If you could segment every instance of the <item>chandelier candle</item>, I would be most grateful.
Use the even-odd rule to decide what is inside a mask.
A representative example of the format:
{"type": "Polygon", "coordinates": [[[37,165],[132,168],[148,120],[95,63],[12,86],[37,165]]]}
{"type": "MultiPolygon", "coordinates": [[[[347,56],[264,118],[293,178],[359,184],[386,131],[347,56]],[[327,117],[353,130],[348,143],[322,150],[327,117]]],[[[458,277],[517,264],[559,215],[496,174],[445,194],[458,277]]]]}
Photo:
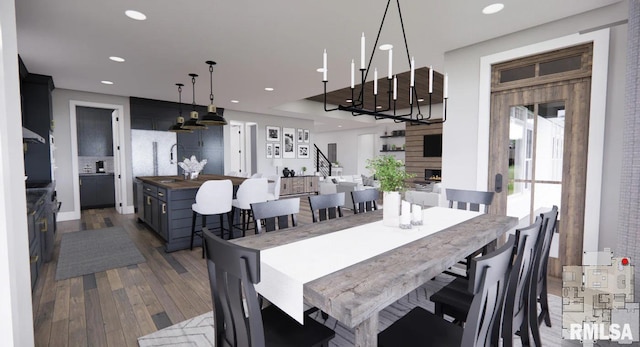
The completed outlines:
{"type": "Polygon", "coordinates": [[[326,82],[328,81],[327,76],[327,55],[326,48],[323,53],[323,81],[326,82]]]}
{"type": "Polygon", "coordinates": [[[440,124],[446,121],[448,89],[447,75],[437,75],[438,83],[443,83],[443,87],[433,94],[434,75],[433,66],[419,68],[417,82],[415,59],[409,52],[400,6],[400,0],[393,1],[397,6],[406,54],[406,61],[402,58],[400,70],[403,71],[402,66],[408,65],[410,71],[404,72],[400,75],[400,87],[398,83],[398,75],[393,73],[393,43],[383,43],[379,42],[384,24],[392,0],[388,0],[379,30],[374,42],[371,55],[366,63],[367,58],[365,54],[365,35],[363,31],[360,40],[360,77],[357,81],[355,61],[353,56],[350,67],[350,87],[351,97],[346,100],[347,104],[341,104],[341,100],[330,101],[337,106],[331,108],[328,103],[327,53],[325,48],[323,55],[324,111],[329,112],[338,110],[349,112],[353,116],[360,116],[365,115],[375,117],[376,120],[387,119],[397,122],[408,122],[415,125],[420,124],[428,125],[433,124],[440,124]],[[378,94],[378,76],[377,67],[372,66],[374,59],[374,55],[378,49],[383,51],[388,50],[388,76],[381,89],[382,97],[378,94]],[[431,119],[432,113],[432,103],[443,101],[443,118],[431,119]],[[413,101],[427,99],[429,104],[423,105],[413,101]],[[428,113],[423,115],[420,107],[428,107],[428,113]],[[367,94],[372,91],[365,86],[373,84],[373,95],[367,94]],[[406,97],[407,86],[409,90],[409,97],[406,97]],[[373,76],[373,81],[366,81],[373,76]],[[427,83],[426,73],[428,73],[428,87],[427,83]],[[428,89],[428,98],[425,92],[428,89]],[[397,98],[400,92],[401,97],[397,98]]]}
{"type": "Polygon", "coordinates": [[[361,39],[361,61],[360,68],[361,70],[365,70],[365,36],[363,31],[361,39]]]}

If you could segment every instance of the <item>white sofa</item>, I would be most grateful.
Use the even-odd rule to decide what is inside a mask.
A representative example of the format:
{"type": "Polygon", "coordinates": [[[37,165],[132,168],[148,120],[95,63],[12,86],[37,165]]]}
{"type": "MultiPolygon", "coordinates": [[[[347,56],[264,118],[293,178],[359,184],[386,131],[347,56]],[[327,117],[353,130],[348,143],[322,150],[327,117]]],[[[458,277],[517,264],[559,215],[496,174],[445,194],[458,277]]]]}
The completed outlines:
{"type": "Polygon", "coordinates": [[[353,202],[351,196],[352,191],[368,189],[379,188],[379,181],[368,182],[373,185],[364,185],[362,176],[358,175],[344,175],[342,176],[328,176],[324,178],[321,177],[319,184],[319,194],[333,194],[341,192],[345,192],[345,203],[344,207],[351,209],[353,206],[353,202]]]}
{"type": "Polygon", "coordinates": [[[405,193],[405,199],[406,201],[424,206],[443,206],[444,202],[444,198],[442,195],[441,183],[432,183],[428,189],[422,190],[407,190],[405,193]]]}

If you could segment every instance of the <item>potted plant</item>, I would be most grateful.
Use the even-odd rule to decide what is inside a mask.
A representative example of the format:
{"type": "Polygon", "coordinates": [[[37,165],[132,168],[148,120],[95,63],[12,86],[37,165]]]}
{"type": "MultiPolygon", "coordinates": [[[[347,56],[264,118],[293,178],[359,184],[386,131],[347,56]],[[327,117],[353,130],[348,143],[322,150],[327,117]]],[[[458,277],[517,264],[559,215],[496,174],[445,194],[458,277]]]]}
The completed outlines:
{"type": "Polygon", "coordinates": [[[304,167],[301,167],[302,175],[305,175],[306,170],[307,170],[306,166],[302,166],[304,167]]]}
{"type": "Polygon", "coordinates": [[[391,226],[398,226],[400,210],[400,191],[404,190],[406,186],[406,180],[416,176],[406,172],[404,166],[404,162],[395,158],[393,155],[384,155],[367,160],[367,168],[373,171],[376,178],[380,183],[380,188],[383,192],[383,224],[391,226]]]}

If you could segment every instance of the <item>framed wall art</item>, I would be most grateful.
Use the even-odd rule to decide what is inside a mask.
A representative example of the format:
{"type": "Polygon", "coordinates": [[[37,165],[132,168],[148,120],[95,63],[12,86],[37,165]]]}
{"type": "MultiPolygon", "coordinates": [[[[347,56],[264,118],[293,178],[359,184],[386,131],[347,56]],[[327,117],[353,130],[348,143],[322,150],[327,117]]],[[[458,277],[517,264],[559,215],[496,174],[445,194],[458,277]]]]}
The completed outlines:
{"type": "Polygon", "coordinates": [[[310,141],[310,133],[309,129],[304,129],[303,140],[304,143],[309,143],[310,141]]]}
{"type": "Polygon", "coordinates": [[[267,143],[266,146],[266,158],[273,158],[273,143],[267,143]]]}
{"type": "Polygon", "coordinates": [[[295,128],[283,128],[283,140],[284,138],[283,147],[282,158],[296,158],[295,147],[295,128]]]}
{"type": "Polygon", "coordinates": [[[280,143],[277,143],[273,144],[273,158],[281,158],[281,145],[280,143]]]}
{"type": "Polygon", "coordinates": [[[304,130],[302,129],[297,129],[297,141],[298,143],[302,143],[304,138],[304,130]]]}
{"type": "Polygon", "coordinates": [[[299,145],[298,146],[298,158],[304,159],[309,158],[309,145],[303,144],[299,145]]]}
{"type": "Polygon", "coordinates": [[[280,142],[280,127],[270,126],[266,126],[266,141],[276,142],[280,142]]]}

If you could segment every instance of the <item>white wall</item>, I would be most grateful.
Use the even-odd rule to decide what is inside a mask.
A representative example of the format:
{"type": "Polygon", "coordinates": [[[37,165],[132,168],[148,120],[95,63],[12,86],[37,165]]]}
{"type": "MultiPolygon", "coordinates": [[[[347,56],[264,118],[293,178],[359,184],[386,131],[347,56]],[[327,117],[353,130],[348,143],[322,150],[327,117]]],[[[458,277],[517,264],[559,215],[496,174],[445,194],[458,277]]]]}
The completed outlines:
{"type": "MultiPolygon", "coordinates": [[[[345,175],[362,174],[369,175],[369,172],[359,172],[358,167],[358,136],[365,134],[374,134],[374,151],[375,155],[392,154],[396,155],[398,159],[404,160],[404,152],[390,153],[380,153],[384,140],[379,137],[384,135],[385,131],[389,134],[394,130],[405,130],[405,123],[383,122],[379,121],[377,125],[365,128],[326,132],[320,132],[315,135],[315,143],[326,156],[328,153],[328,143],[337,143],[337,160],[343,169],[342,174],[345,175]]],[[[387,143],[391,144],[393,140],[388,140],[387,143]]],[[[401,141],[398,144],[405,142],[401,141]]]]}
{"type": "MultiPolygon", "coordinates": [[[[257,142],[256,146],[257,168],[252,168],[252,172],[258,172],[266,174],[276,174],[276,169],[272,164],[272,159],[266,159],[266,126],[279,126],[281,132],[283,127],[298,129],[306,129],[310,130],[309,155],[309,159],[282,159],[284,165],[279,168],[279,175],[284,167],[300,172],[302,166],[306,166],[307,170],[306,174],[313,174],[313,152],[316,135],[313,129],[313,121],[304,119],[291,118],[236,111],[229,109],[225,109],[224,116],[228,121],[248,122],[257,124],[257,142]]],[[[230,148],[230,126],[224,126],[224,149],[230,148]]],[[[225,150],[225,172],[229,170],[231,160],[229,151],[225,150]]],[[[297,152],[297,139],[296,137],[296,154],[297,152]]],[[[281,133],[281,144],[283,142],[281,133]]]]}
{"type": "Polygon", "coordinates": [[[29,251],[28,242],[26,202],[24,180],[24,165],[22,145],[21,117],[15,15],[14,0],[1,0],[0,5],[0,318],[0,333],[2,346],[21,346],[29,347],[34,345],[30,281],[29,251]]]}
{"type": "MultiPolygon", "coordinates": [[[[559,21],[446,53],[445,58],[446,69],[449,73],[449,116],[443,131],[443,185],[447,186],[472,189],[479,188],[476,178],[480,175],[486,176],[486,172],[478,172],[478,143],[487,139],[478,139],[480,64],[481,57],[569,35],[581,31],[626,19],[628,5],[626,0],[616,4],[559,21]]],[[[605,167],[603,171],[615,173],[621,168],[621,140],[624,99],[624,72],[626,49],[626,36],[622,32],[627,29],[625,24],[611,31],[610,64],[608,80],[609,85],[606,101],[607,105],[605,123],[606,128],[604,149],[605,167]]],[[[617,212],[619,189],[619,175],[615,174],[604,178],[603,186],[606,193],[601,197],[600,242],[599,248],[615,246],[615,237],[609,237],[612,241],[606,241],[606,236],[615,233],[617,222],[617,212]]]]}
{"type": "MultiPolygon", "coordinates": [[[[125,97],[55,88],[52,94],[53,117],[55,124],[54,133],[56,144],[55,158],[57,167],[56,174],[56,189],[59,201],[62,202],[61,217],[68,215],[72,212],[79,215],[79,211],[74,211],[74,178],[72,170],[73,163],[71,138],[76,129],[71,129],[70,118],[70,100],[117,105],[122,105],[124,110],[121,121],[124,121],[125,160],[127,164],[127,172],[131,174],[131,139],[130,116],[129,98],[125,97]]],[[[124,175],[123,180],[127,194],[126,206],[133,211],[133,183],[130,175],[124,175]]],[[[34,73],[38,71],[29,71],[34,73]]]]}

